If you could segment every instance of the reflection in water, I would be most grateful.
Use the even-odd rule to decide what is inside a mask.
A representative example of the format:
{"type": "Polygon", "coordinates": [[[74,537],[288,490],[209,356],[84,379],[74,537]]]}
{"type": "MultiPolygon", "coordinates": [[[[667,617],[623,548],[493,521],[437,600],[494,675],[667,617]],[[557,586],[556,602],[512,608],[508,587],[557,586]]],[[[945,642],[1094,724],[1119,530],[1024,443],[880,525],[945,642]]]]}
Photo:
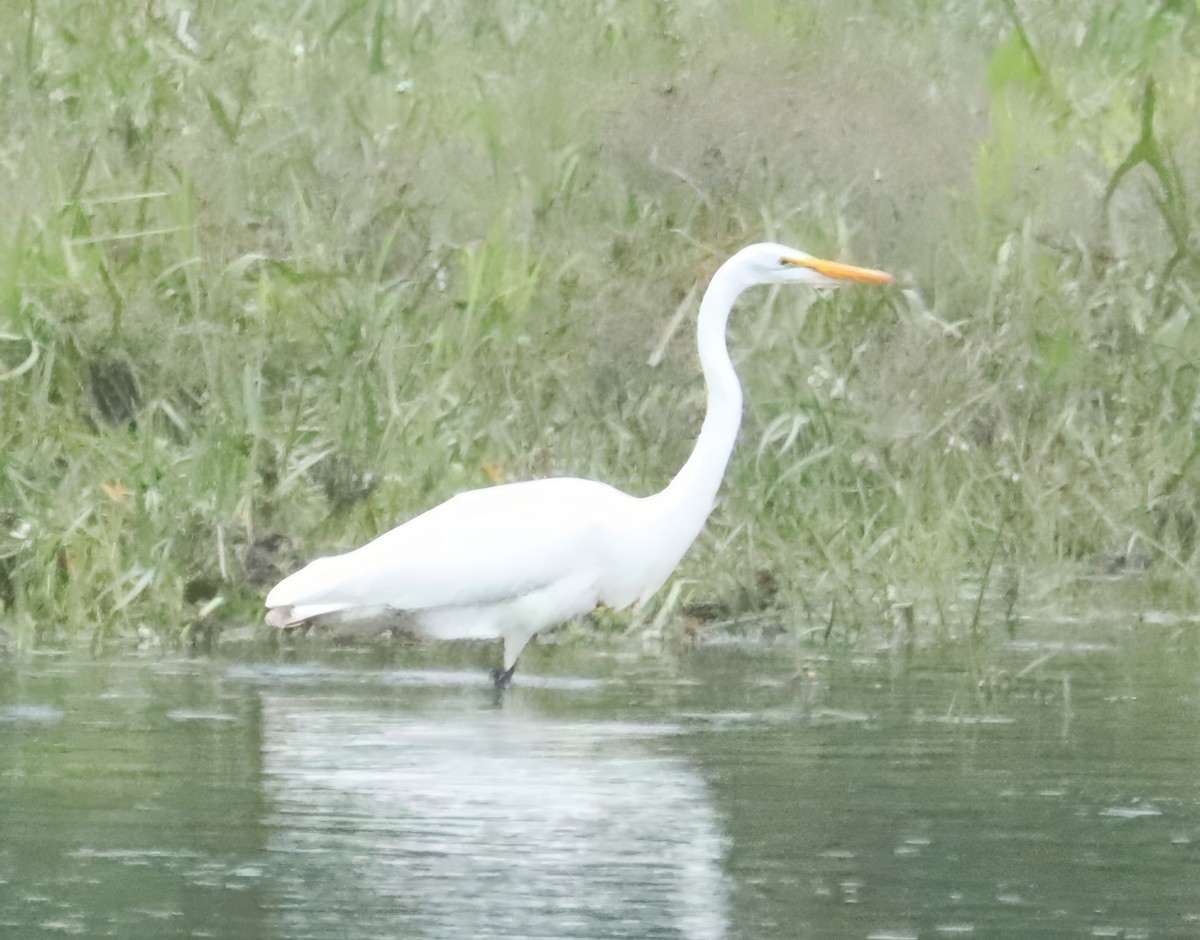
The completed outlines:
{"type": "Polygon", "coordinates": [[[0,937],[241,938],[447,937],[876,938],[1113,936],[1200,937],[1200,633],[1141,628],[1105,634],[1088,625],[1083,647],[995,651],[986,671],[970,671],[934,648],[906,658],[830,655],[801,674],[775,651],[699,650],[675,670],[621,671],[600,681],[524,678],[498,710],[481,710],[485,685],[479,673],[416,672],[348,652],[337,663],[49,659],[0,666],[0,937]]]}
{"type": "Polygon", "coordinates": [[[331,925],[354,923],[356,936],[606,936],[716,938],[727,934],[727,894],[721,864],[724,840],[705,785],[691,764],[654,746],[675,729],[625,723],[548,720],[504,710],[411,716],[363,708],[361,701],[341,709],[300,697],[266,694],[263,703],[264,774],[275,807],[268,849],[288,857],[280,867],[288,873],[279,912],[280,930],[288,936],[328,936],[331,925]]]}

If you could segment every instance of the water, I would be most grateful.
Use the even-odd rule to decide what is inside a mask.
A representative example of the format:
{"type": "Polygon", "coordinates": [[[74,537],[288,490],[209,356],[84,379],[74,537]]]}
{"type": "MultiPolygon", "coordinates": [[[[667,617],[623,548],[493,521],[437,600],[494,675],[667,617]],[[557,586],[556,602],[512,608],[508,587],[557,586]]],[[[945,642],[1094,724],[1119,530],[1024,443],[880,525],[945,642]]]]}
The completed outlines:
{"type": "MultiPolygon", "coordinates": [[[[47,657],[0,665],[0,936],[333,938],[408,937],[636,938],[1200,937],[1200,671],[1195,627],[1143,626],[1080,629],[1077,642],[1024,642],[985,652],[901,656],[715,648],[654,661],[598,655],[557,678],[526,673],[495,708],[481,671],[437,671],[359,653],[303,651],[295,662],[47,657]]],[[[550,674],[556,657],[542,656],[539,669],[550,674]]]]}

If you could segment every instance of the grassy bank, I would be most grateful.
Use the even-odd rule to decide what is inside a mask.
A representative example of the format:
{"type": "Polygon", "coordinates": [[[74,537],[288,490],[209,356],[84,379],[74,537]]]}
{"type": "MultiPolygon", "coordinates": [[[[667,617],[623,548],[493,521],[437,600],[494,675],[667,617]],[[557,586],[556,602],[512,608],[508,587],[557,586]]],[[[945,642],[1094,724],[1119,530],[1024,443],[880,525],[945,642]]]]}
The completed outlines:
{"type": "Polygon", "coordinates": [[[719,510],[654,613],[674,624],[765,612],[793,630],[882,631],[910,616],[927,633],[960,633],[979,625],[979,601],[1015,615],[1106,576],[1126,576],[1139,603],[1184,607],[1200,596],[1196,535],[1200,251],[1196,244],[1200,12],[1192,2],[1059,5],[1035,2],[674,3],[226,3],[28,1],[1,11],[0,122],[0,622],[24,644],[59,635],[159,632],[168,637],[258,620],[265,586],[305,559],[352,546],[465,487],[553,473],[591,476],[643,494],[661,487],[685,458],[704,409],[690,318],[705,277],[737,246],[766,238],[893,271],[918,292],[754,293],[734,316],[733,344],[748,394],[747,421],[719,510]]]}

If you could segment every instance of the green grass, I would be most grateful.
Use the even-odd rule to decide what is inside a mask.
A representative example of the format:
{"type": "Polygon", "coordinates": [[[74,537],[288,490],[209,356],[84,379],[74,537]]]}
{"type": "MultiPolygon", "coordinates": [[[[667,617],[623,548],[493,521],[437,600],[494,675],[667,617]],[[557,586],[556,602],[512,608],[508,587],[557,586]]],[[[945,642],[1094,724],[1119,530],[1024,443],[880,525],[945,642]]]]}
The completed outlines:
{"type": "Polygon", "coordinates": [[[0,11],[0,121],[0,537],[0,621],[20,643],[155,630],[169,637],[258,620],[265,587],[306,558],[348,548],[466,487],[555,473],[596,477],[641,494],[661,488],[686,457],[704,408],[689,316],[668,335],[670,316],[729,252],[764,238],[895,271],[922,296],[861,289],[818,300],[795,291],[752,294],[735,315],[731,338],[748,393],[747,421],[718,512],[649,617],[779,623],[799,633],[883,634],[912,609],[917,630],[944,637],[1088,595],[1093,577],[1128,576],[1128,603],[1189,608],[1200,596],[1196,534],[1200,321],[1197,207],[1200,12],[1195,4],[992,2],[745,2],[690,8],[666,2],[406,5],[383,2],[109,3],[27,0],[0,11]]]}

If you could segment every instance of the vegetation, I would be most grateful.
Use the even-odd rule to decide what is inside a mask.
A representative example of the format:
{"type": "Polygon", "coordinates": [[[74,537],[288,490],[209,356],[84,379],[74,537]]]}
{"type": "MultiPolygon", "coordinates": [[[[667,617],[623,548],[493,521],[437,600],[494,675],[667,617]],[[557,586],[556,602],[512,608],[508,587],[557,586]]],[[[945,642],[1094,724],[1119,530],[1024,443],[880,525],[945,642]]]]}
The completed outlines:
{"type": "Polygon", "coordinates": [[[741,244],[768,238],[898,273],[913,292],[757,293],[734,315],[733,342],[748,392],[746,429],[709,531],[647,615],[670,625],[768,612],[771,624],[845,637],[898,625],[951,634],[982,629],[981,603],[1013,613],[1105,574],[1127,576],[1139,604],[1193,605],[1200,593],[1197,521],[1200,306],[1196,168],[1200,167],[1200,8],[1188,0],[1052,4],[1040,0],[633,2],[400,3],[383,0],[195,4],[173,0],[23,0],[0,11],[0,201],[0,622],[18,642],[152,630],[185,638],[200,628],[259,622],[264,586],[307,558],[350,547],[463,488],[539,475],[576,473],[647,494],[663,485],[687,455],[704,408],[690,318],[707,273],[741,244]]]}

